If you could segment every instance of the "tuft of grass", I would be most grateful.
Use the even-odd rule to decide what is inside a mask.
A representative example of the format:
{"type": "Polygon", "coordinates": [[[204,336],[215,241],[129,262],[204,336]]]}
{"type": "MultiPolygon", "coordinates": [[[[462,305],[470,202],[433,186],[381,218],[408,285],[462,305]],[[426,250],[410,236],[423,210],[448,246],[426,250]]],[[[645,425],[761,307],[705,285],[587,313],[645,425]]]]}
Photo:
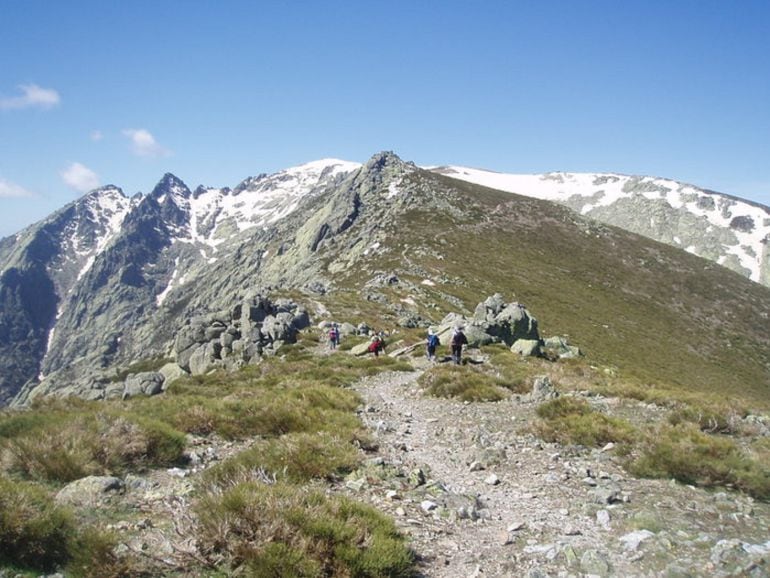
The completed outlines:
{"type": "Polygon", "coordinates": [[[770,470],[764,463],[754,460],[742,453],[736,444],[729,438],[719,437],[702,432],[697,425],[690,423],[681,423],[673,426],[664,426],[646,439],[643,443],[640,454],[629,462],[628,467],[630,472],[637,476],[657,478],[673,478],[683,483],[692,484],[704,487],[725,487],[739,489],[754,497],[765,501],[770,500],[770,470]]]}
{"type": "Polygon", "coordinates": [[[607,416],[592,409],[585,400],[563,396],[543,403],[535,410],[540,419],[533,426],[536,433],[546,441],[567,444],[575,444],[591,447],[598,447],[610,442],[621,443],[627,443],[633,440],[637,432],[629,423],[624,420],[607,416]]]}
{"type": "Polygon", "coordinates": [[[252,472],[260,472],[269,479],[285,480],[295,483],[303,483],[315,479],[334,479],[354,470],[360,461],[357,449],[348,440],[328,432],[286,434],[277,439],[263,440],[250,448],[206,471],[204,475],[204,483],[211,483],[221,486],[229,486],[240,480],[247,478],[252,472]]]}
{"type": "Polygon", "coordinates": [[[495,376],[478,369],[448,365],[434,367],[425,372],[419,379],[418,383],[423,387],[428,394],[436,397],[457,398],[463,401],[499,401],[508,397],[511,393],[505,388],[506,382],[495,376]]]}
{"type": "Polygon", "coordinates": [[[196,508],[198,516],[197,538],[203,554],[213,560],[224,560],[228,568],[247,567],[250,575],[261,576],[286,575],[299,576],[405,577],[414,576],[414,556],[392,522],[373,508],[356,503],[343,497],[329,497],[319,492],[310,492],[291,484],[247,482],[219,491],[211,492],[203,496],[196,508]]]}
{"type": "Polygon", "coordinates": [[[89,475],[125,472],[133,468],[176,464],[182,459],[185,443],[184,435],[161,421],[136,416],[132,419],[122,415],[105,411],[95,404],[78,405],[69,412],[59,411],[47,413],[44,407],[31,410],[24,416],[12,414],[0,416],[0,430],[7,435],[0,437],[0,443],[5,457],[4,469],[29,479],[59,483],[65,483],[89,475]]]}
{"type": "Polygon", "coordinates": [[[69,556],[67,544],[75,532],[75,522],[71,513],[55,504],[43,489],[34,485],[10,480],[0,475],[0,561],[4,565],[12,565],[42,571],[51,571],[67,562],[69,556]]]}

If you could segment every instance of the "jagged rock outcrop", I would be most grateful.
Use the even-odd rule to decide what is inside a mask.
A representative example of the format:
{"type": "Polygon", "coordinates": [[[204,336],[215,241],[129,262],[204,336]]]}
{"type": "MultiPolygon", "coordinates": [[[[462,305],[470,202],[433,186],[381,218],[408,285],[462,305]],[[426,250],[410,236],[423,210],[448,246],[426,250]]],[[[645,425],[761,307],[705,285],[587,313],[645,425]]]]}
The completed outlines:
{"type": "Polygon", "coordinates": [[[256,363],[265,355],[272,355],[285,343],[295,343],[297,332],[310,326],[310,318],[306,309],[290,300],[279,299],[274,302],[258,294],[238,304],[229,311],[222,311],[192,318],[176,334],[173,351],[178,365],[182,370],[193,375],[201,375],[218,368],[233,370],[250,363],[256,363]]]}
{"type": "Polygon", "coordinates": [[[469,347],[475,347],[500,342],[510,346],[520,340],[540,342],[537,321],[521,303],[506,303],[502,295],[497,293],[477,305],[472,317],[468,317],[455,313],[448,314],[439,324],[437,331],[442,344],[448,344],[451,338],[452,331],[457,327],[461,327],[467,338],[469,347]]]}

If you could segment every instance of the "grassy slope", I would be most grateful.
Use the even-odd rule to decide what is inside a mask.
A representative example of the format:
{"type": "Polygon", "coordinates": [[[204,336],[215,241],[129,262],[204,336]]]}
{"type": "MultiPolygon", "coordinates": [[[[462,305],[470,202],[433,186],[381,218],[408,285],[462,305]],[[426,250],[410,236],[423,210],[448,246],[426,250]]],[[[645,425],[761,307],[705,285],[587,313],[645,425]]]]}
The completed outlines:
{"type": "MultiPolygon", "coordinates": [[[[617,367],[623,374],[651,385],[671,386],[746,397],[752,404],[770,407],[770,290],[687,253],[611,227],[584,220],[568,210],[543,201],[522,197],[419,172],[413,179],[428,179],[429,188],[462,209],[462,213],[425,208],[425,203],[415,203],[388,225],[390,250],[366,265],[367,270],[393,270],[419,285],[425,271],[434,279],[450,279],[432,289],[420,285],[418,302],[434,304],[420,312],[435,319],[454,308],[442,298],[442,293],[460,298],[468,309],[495,291],[526,304],[539,321],[542,335],[564,334],[580,345],[594,362],[617,367]]],[[[367,280],[358,269],[346,282],[358,287],[367,280]]],[[[389,295],[394,301],[410,292],[396,289],[389,295]]]]}

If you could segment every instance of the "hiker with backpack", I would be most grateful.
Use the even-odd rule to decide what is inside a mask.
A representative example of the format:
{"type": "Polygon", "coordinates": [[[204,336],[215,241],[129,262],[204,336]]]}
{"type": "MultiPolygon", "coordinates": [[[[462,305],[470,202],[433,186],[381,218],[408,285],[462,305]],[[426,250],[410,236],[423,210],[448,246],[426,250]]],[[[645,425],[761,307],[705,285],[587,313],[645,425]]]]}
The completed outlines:
{"type": "Polygon", "coordinates": [[[458,327],[454,330],[451,342],[452,359],[456,365],[460,365],[462,361],[462,351],[463,345],[467,345],[468,341],[461,328],[458,327]]]}
{"type": "Polygon", "coordinates": [[[375,357],[378,357],[380,352],[384,352],[385,344],[383,339],[380,334],[375,334],[372,339],[368,348],[368,352],[374,353],[375,357]]]}
{"type": "Polygon", "coordinates": [[[335,350],[339,344],[340,336],[339,329],[336,323],[334,323],[331,328],[328,335],[329,345],[330,349],[335,350]]]}
{"type": "Polygon", "coordinates": [[[428,335],[426,343],[427,351],[427,357],[429,361],[436,361],[436,349],[440,343],[439,337],[435,333],[432,329],[429,329],[428,335]]]}

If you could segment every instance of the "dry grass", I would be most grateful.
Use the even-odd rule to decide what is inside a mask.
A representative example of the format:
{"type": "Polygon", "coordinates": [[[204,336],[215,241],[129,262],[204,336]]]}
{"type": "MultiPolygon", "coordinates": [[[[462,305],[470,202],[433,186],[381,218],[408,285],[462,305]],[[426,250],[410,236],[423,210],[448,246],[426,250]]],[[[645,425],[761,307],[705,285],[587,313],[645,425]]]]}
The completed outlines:
{"type": "Polygon", "coordinates": [[[341,497],[328,497],[318,492],[308,492],[295,485],[249,482],[206,494],[197,505],[199,524],[196,532],[204,555],[217,560],[225,560],[229,568],[240,568],[253,576],[405,577],[413,576],[414,557],[392,522],[374,509],[341,497]]]}

